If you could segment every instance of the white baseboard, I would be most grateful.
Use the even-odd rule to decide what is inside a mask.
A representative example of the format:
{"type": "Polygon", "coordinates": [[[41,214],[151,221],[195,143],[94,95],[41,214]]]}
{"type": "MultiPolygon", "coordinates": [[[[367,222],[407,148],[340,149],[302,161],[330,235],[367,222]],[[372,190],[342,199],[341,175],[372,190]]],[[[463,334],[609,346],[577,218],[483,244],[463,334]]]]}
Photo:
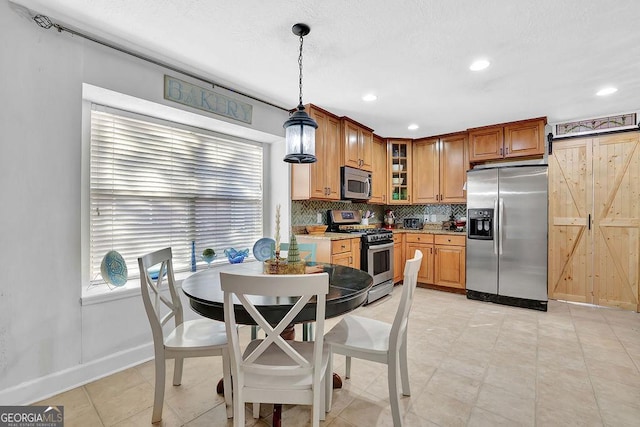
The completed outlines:
{"type": "Polygon", "coordinates": [[[25,382],[4,390],[0,390],[0,405],[28,405],[88,383],[147,361],[153,359],[153,344],[149,343],[129,349],[86,363],[25,382]]]}

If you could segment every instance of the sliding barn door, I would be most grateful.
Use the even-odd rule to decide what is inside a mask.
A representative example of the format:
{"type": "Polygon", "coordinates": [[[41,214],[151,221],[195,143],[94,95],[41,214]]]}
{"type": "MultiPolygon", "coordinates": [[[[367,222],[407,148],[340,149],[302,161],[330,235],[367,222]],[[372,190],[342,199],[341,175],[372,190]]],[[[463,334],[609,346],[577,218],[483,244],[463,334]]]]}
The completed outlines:
{"type": "Polygon", "coordinates": [[[599,137],[554,141],[552,154],[549,159],[549,298],[624,308],[640,312],[640,135],[637,131],[599,137]]]}
{"type": "Polygon", "coordinates": [[[640,311],[639,299],[640,239],[640,138],[638,132],[633,132],[598,138],[594,138],[593,152],[594,194],[594,277],[596,305],[615,306],[631,310],[640,311]]]}
{"type": "Polygon", "coordinates": [[[592,139],[572,139],[563,141],[554,141],[552,153],[549,157],[549,211],[548,290],[549,298],[590,303],[594,303],[593,280],[591,271],[592,257],[591,231],[588,222],[592,207],[592,139]]]}

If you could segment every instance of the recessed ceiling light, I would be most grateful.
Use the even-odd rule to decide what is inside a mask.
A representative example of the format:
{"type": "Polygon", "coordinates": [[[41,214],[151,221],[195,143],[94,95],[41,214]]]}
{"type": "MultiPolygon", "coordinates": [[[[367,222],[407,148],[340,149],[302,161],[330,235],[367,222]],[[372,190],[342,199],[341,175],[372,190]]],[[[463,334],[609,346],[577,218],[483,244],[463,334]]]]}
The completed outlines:
{"type": "Polygon", "coordinates": [[[416,124],[410,124],[408,127],[409,130],[416,130],[420,127],[416,124]]]}
{"type": "Polygon", "coordinates": [[[596,95],[599,96],[606,96],[615,93],[617,90],[617,88],[613,87],[605,87],[597,92],[596,95]]]}
{"type": "Polygon", "coordinates": [[[481,59],[474,62],[470,65],[469,69],[473,71],[479,71],[485,69],[489,67],[490,63],[489,61],[485,59],[481,59]]]}
{"type": "Polygon", "coordinates": [[[362,97],[362,99],[363,101],[370,102],[377,100],[377,96],[374,94],[367,94],[362,97]]]}

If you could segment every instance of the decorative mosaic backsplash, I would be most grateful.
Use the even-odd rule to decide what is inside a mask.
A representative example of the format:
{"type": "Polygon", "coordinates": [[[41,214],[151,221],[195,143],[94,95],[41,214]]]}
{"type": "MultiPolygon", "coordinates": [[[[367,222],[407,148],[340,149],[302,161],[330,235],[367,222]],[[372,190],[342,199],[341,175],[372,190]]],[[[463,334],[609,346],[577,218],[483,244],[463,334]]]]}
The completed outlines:
{"type": "Polygon", "coordinates": [[[423,215],[438,215],[438,221],[447,220],[452,212],[456,219],[466,215],[466,204],[459,204],[443,205],[437,204],[415,205],[396,205],[392,206],[372,205],[364,203],[332,202],[318,201],[292,201],[291,208],[291,224],[294,226],[300,226],[313,224],[317,224],[317,214],[321,212],[323,225],[327,223],[327,210],[337,209],[342,210],[359,210],[364,211],[368,210],[374,212],[375,216],[371,223],[382,223],[386,209],[393,210],[399,222],[406,217],[414,217],[423,218],[423,215]]]}

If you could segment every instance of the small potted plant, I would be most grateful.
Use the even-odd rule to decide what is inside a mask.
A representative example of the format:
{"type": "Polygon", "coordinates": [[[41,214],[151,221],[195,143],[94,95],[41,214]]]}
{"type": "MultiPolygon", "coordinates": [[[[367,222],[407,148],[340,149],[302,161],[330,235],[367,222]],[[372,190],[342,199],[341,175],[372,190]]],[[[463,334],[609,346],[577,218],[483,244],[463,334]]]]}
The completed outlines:
{"type": "Polygon", "coordinates": [[[201,257],[207,264],[209,269],[211,262],[216,258],[216,254],[214,250],[211,248],[206,248],[202,253],[201,257]]]}

